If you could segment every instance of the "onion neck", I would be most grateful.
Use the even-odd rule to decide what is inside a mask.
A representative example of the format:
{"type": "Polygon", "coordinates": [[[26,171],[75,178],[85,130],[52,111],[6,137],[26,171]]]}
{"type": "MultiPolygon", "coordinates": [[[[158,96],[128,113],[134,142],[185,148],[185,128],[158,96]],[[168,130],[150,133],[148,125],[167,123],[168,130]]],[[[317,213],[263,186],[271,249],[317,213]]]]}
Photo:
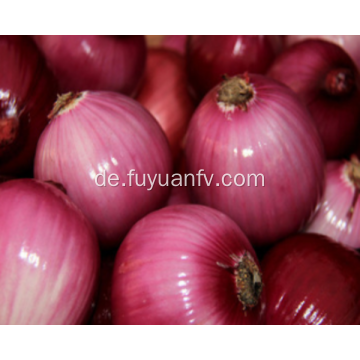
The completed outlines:
{"type": "Polygon", "coordinates": [[[218,93],[217,102],[224,104],[226,108],[237,107],[246,112],[249,102],[253,98],[254,94],[254,90],[252,86],[249,81],[249,77],[246,73],[243,77],[237,76],[230,78],[224,75],[224,80],[221,84],[218,93]]]}
{"type": "Polygon", "coordinates": [[[360,162],[356,155],[352,155],[350,161],[346,163],[346,166],[345,171],[348,178],[353,185],[354,187],[354,193],[351,205],[348,211],[347,215],[350,220],[351,220],[355,208],[359,197],[360,191],[360,162]]]}
{"type": "Polygon", "coordinates": [[[79,101],[84,95],[84,92],[80,92],[74,93],[75,92],[70,92],[65,94],[59,95],[55,103],[51,112],[48,117],[51,120],[60,115],[74,108],[79,101]]]}
{"type": "Polygon", "coordinates": [[[263,287],[262,276],[260,271],[257,265],[251,255],[246,251],[237,261],[234,271],[236,286],[237,295],[238,299],[242,304],[244,310],[255,307],[258,303],[260,299],[263,287]]]}
{"type": "Polygon", "coordinates": [[[328,72],[325,78],[325,89],[328,95],[334,96],[338,97],[345,96],[352,94],[355,90],[356,86],[356,80],[355,73],[351,69],[345,68],[338,68],[332,70],[328,72]]]}

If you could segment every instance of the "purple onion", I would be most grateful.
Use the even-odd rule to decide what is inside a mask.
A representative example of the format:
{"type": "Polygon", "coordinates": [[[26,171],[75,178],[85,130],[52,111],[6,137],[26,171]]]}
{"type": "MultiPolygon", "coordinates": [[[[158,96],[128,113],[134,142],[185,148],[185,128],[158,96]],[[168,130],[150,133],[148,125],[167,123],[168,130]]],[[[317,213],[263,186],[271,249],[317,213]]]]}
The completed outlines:
{"type": "Polygon", "coordinates": [[[327,163],[326,170],[326,184],[321,206],[315,217],[307,228],[307,232],[319,233],[327,236],[347,246],[354,248],[360,248],[360,204],[358,199],[360,188],[360,165],[359,161],[356,157],[352,157],[351,161],[331,161],[327,163]]]}
{"type": "Polygon", "coordinates": [[[198,176],[192,189],[194,201],[218,209],[233,218],[254,245],[266,245],[293,233],[302,228],[313,213],[322,195],[324,175],[324,161],[323,146],[314,123],[309,113],[291,90],[269,78],[259,75],[230,78],[210,91],[200,104],[192,117],[188,131],[186,145],[186,163],[190,174],[198,174],[202,169],[209,182],[212,176],[210,187],[206,185],[204,175],[198,187],[198,176]],[[232,185],[226,186],[231,181],[232,185]]]}
{"type": "Polygon", "coordinates": [[[37,44],[45,56],[51,69],[53,70],[59,81],[61,92],[92,90],[98,90],[115,91],[130,95],[134,95],[138,87],[145,68],[146,52],[146,46],[144,36],[117,36],[81,35],[72,36],[66,35],[39,35],[34,37],[37,44]]]}
{"type": "Polygon", "coordinates": [[[0,185],[0,288],[0,324],[79,324],[84,322],[89,314],[97,284],[100,256],[95,232],[85,217],[66,195],[52,185],[29,179],[9,181],[0,185]]]}
{"type": "Polygon", "coordinates": [[[171,173],[171,157],[168,143],[164,134],[154,118],[136,101],[121,94],[102,92],[84,92],[75,94],[71,93],[61,96],[55,105],[50,124],[44,131],[39,141],[35,161],[35,178],[49,180],[62,184],[70,197],[91,221],[97,233],[101,245],[107,247],[117,246],[134,223],[148,213],[164,205],[169,194],[169,186],[160,186],[159,178],[162,184],[166,183],[166,174],[171,173]],[[148,178],[155,179],[152,188],[148,178]],[[135,185],[144,183],[145,177],[145,186],[135,185]]]}

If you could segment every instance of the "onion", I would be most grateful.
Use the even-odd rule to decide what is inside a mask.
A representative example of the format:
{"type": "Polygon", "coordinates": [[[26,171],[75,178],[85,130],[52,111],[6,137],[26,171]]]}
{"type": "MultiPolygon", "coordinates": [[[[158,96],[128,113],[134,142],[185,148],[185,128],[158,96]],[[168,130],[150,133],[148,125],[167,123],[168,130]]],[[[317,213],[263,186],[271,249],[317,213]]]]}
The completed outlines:
{"type": "Polygon", "coordinates": [[[316,123],[323,141],[326,154],[329,159],[343,157],[352,151],[358,137],[357,133],[360,129],[360,89],[359,74],[352,60],[341,48],[334,44],[319,40],[307,40],[293,46],[278,57],[269,70],[268,75],[292,88],[301,98],[308,107],[316,123]]]}
{"type": "Polygon", "coordinates": [[[193,115],[188,131],[186,145],[186,161],[189,173],[197,174],[192,189],[194,201],[218,209],[234,219],[253,244],[259,246],[266,245],[295,232],[303,226],[314,211],[322,195],[324,175],[324,162],[323,149],[318,133],[308,112],[293,93],[288,88],[261,75],[249,75],[241,77],[234,77],[225,81],[207,94],[193,115]]]}
{"type": "Polygon", "coordinates": [[[34,36],[35,41],[45,56],[49,65],[59,80],[61,92],[91,90],[98,90],[117,91],[129,95],[133,95],[137,89],[145,67],[146,49],[145,40],[143,36],[119,36],[79,35],[75,36],[63,35],[43,35],[39,36],[34,36]]]}
{"type": "Polygon", "coordinates": [[[22,36],[0,36],[0,175],[23,175],[31,171],[38,138],[48,121],[47,116],[56,97],[56,91],[57,87],[55,79],[47,68],[44,59],[29,37],[22,36]]]}
{"type": "Polygon", "coordinates": [[[145,79],[137,100],[153,115],[160,125],[168,138],[174,160],[178,157],[182,141],[186,132],[188,123],[194,110],[194,106],[187,89],[185,63],[183,58],[173,51],[164,49],[149,49],[148,54],[145,79]]]}
{"type": "Polygon", "coordinates": [[[184,55],[185,55],[186,51],[186,46],[188,35],[166,35],[162,40],[161,46],[178,52],[179,54],[184,55]]]}
{"type": "Polygon", "coordinates": [[[212,87],[220,83],[223,75],[233,76],[246,71],[256,73],[265,73],[271,63],[280,50],[282,39],[278,36],[256,35],[213,35],[209,36],[203,35],[193,35],[189,37],[187,48],[187,62],[189,78],[192,85],[199,98],[203,97],[212,87]]]}
{"type": "Polygon", "coordinates": [[[115,253],[111,252],[103,255],[101,259],[100,278],[100,282],[99,291],[95,307],[95,310],[90,323],[92,325],[112,325],[111,300],[111,295],[112,277],[115,259],[115,253]]]}
{"type": "Polygon", "coordinates": [[[355,248],[360,248],[360,205],[358,198],[360,187],[360,162],[354,155],[351,161],[331,161],[327,163],[326,170],[326,186],[321,206],[314,219],[307,227],[307,232],[316,233],[326,235],[343,244],[355,248]]]}
{"type": "Polygon", "coordinates": [[[167,141],[159,126],[151,115],[136,101],[121,94],[102,92],[67,93],[59,98],[52,112],[50,124],[44,131],[39,141],[35,161],[35,177],[42,180],[50,180],[62,184],[70,197],[91,221],[97,233],[101,245],[105,247],[117,246],[133,224],[147,213],[164,205],[169,193],[169,186],[159,186],[166,183],[167,174],[171,173],[171,157],[167,141]],[[154,180],[152,187],[149,178],[154,180]]]}
{"type": "Polygon", "coordinates": [[[81,324],[85,319],[89,312],[97,280],[99,265],[99,251],[94,231],[84,216],[62,192],[51,185],[28,179],[9,181],[0,185],[0,245],[1,249],[0,270],[0,324],[81,324]]]}
{"type": "Polygon", "coordinates": [[[218,211],[198,205],[180,205],[164,208],[145,217],[132,228],[122,244],[116,257],[113,277],[112,300],[113,322],[117,324],[255,324],[260,323],[264,308],[261,275],[255,253],[246,237],[233,221],[218,211]]]}
{"type": "Polygon", "coordinates": [[[324,324],[339,324],[343,325],[352,324],[360,325],[360,259],[357,253],[348,249],[324,236],[313,234],[302,234],[290,238],[276,246],[268,253],[262,263],[267,298],[266,313],[266,324],[324,324]]]}
{"type": "Polygon", "coordinates": [[[319,39],[332,42],[342,47],[352,58],[356,64],[359,70],[360,68],[360,35],[289,35],[285,36],[285,46],[290,46],[298,42],[302,41],[306,39],[319,39]]]}

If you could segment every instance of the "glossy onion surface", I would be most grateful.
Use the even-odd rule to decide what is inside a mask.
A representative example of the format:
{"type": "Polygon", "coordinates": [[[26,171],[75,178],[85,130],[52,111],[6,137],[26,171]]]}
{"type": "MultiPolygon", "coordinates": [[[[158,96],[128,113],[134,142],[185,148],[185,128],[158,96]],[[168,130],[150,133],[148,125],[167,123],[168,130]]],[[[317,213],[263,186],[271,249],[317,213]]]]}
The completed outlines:
{"type": "Polygon", "coordinates": [[[260,322],[264,304],[264,293],[256,306],[245,310],[237,297],[234,274],[224,267],[234,267],[234,255],[240,258],[246,251],[257,262],[255,253],[246,237],[233,221],[218,211],[198,205],[179,205],[164,208],[147,216],[138,222],[131,230],[120,247],[116,259],[113,278],[112,307],[113,317],[115,324],[255,324],[260,322]]]}
{"type": "Polygon", "coordinates": [[[37,44],[45,56],[50,67],[58,78],[61,92],[93,90],[98,90],[117,91],[132,96],[137,89],[145,68],[146,52],[146,48],[144,36],[111,36],[89,35],[40,35],[34,37],[37,44]]]}
{"type": "Polygon", "coordinates": [[[360,69],[360,35],[286,35],[285,38],[285,42],[287,46],[291,46],[295,43],[302,41],[306,39],[321,39],[327,41],[332,42],[340,46],[350,55],[357,65],[358,69],[360,69]]]}
{"type": "Polygon", "coordinates": [[[267,297],[266,324],[307,324],[311,325],[322,324],[338,324],[342,325],[351,324],[360,324],[360,258],[356,252],[348,249],[324,236],[313,234],[302,234],[290,238],[277,245],[267,254],[262,262],[262,266],[267,297]]]}
{"type": "Polygon", "coordinates": [[[343,49],[336,45],[325,41],[317,40],[309,40],[296,44],[282,53],[274,62],[269,70],[268,75],[288,86],[296,92],[307,106],[315,121],[324,145],[326,155],[328,159],[341,158],[348,155],[353,149],[359,136],[360,126],[360,77],[355,65],[351,59],[343,49]]]}
{"type": "Polygon", "coordinates": [[[153,117],[136,101],[121,94],[102,92],[85,92],[75,95],[74,101],[67,104],[63,110],[56,114],[40,138],[35,159],[35,177],[44,180],[51,180],[64,186],[69,196],[79,207],[90,220],[97,232],[100,243],[106,247],[117,246],[134,223],[149,212],[158,208],[165,204],[170,188],[159,185],[158,176],[164,184],[167,176],[171,171],[171,157],[168,143],[161,129],[153,117]],[[154,179],[156,174],[157,178],[151,191],[148,176],[154,179]],[[128,176],[131,169],[134,176],[128,176]],[[112,173],[112,182],[108,179],[112,173]],[[136,184],[144,184],[146,186],[137,186],[136,184]],[[97,176],[103,173],[107,176],[97,176]]]}
{"type": "Polygon", "coordinates": [[[0,36],[0,175],[22,175],[32,171],[33,162],[38,138],[48,122],[47,116],[56,98],[57,85],[54,77],[46,66],[44,58],[30,38],[23,36],[0,36]]]}
{"type": "Polygon", "coordinates": [[[360,204],[358,200],[360,183],[359,179],[360,173],[359,171],[360,167],[358,161],[355,160],[351,161],[331,161],[327,163],[326,170],[326,183],[325,190],[320,209],[317,212],[315,217],[307,228],[307,232],[316,233],[326,235],[343,244],[355,248],[360,248],[360,204]]]}
{"type": "Polygon", "coordinates": [[[9,181],[0,185],[0,289],[0,324],[81,324],[89,313],[94,294],[99,268],[99,251],[95,233],[87,220],[74,204],[62,192],[51,185],[32,180],[26,179],[9,181]]]}
{"type": "Polygon", "coordinates": [[[251,99],[244,103],[243,108],[239,106],[227,105],[219,101],[219,95],[223,86],[218,86],[208,93],[194,113],[188,131],[186,145],[186,163],[190,174],[198,174],[202,169],[208,180],[212,177],[211,183],[208,187],[203,175],[198,187],[199,176],[195,178],[195,184],[192,188],[194,201],[216,208],[233,218],[248,237],[252,243],[258,246],[271,243],[295,232],[305,224],[315,209],[322,195],[324,175],[324,158],[322,144],[312,119],[307,111],[292,91],[278,83],[261,75],[250,75],[247,80],[253,94],[251,99]]]}
{"type": "Polygon", "coordinates": [[[279,36],[257,35],[192,35],[188,37],[187,52],[187,59],[188,73],[190,82],[200,99],[214,86],[221,82],[223,75],[233,76],[242,73],[246,71],[254,73],[265,73],[277,54],[281,48],[281,40],[279,36]]]}

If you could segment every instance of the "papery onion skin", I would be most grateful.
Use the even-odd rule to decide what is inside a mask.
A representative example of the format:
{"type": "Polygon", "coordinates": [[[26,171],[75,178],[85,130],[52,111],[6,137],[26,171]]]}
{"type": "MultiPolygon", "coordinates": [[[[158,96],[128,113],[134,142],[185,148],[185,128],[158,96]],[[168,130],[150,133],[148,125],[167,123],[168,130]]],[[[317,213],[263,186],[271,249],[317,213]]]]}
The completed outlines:
{"type": "Polygon", "coordinates": [[[186,52],[186,47],[187,39],[188,35],[166,35],[162,40],[161,45],[162,47],[173,50],[178,52],[179,54],[184,56],[186,52]]]}
{"type": "Polygon", "coordinates": [[[307,106],[317,125],[325,148],[325,152],[328,159],[341,158],[348,155],[353,149],[358,138],[357,134],[360,128],[360,77],[355,65],[349,56],[337,45],[321,40],[308,40],[296,44],[282,53],[274,62],[269,70],[268,75],[293,89],[301,98],[307,106]]]}
{"type": "Polygon", "coordinates": [[[247,251],[258,264],[255,253],[246,237],[233,221],[218,211],[198,205],[179,205],[161,209],[148,215],[137,223],[128,234],[121,246],[116,257],[113,277],[112,304],[113,319],[115,324],[256,324],[262,321],[265,295],[263,291],[257,305],[244,311],[243,306],[237,298],[234,275],[222,266],[234,266],[234,261],[230,255],[242,256],[247,251]]]}
{"type": "Polygon", "coordinates": [[[75,91],[96,90],[111,91],[120,92],[127,95],[134,95],[138,87],[145,68],[146,52],[146,46],[144,36],[116,36],[82,35],[71,36],[67,35],[38,35],[33,38],[40,49],[44,54],[50,67],[54,72],[59,81],[61,92],[75,91]]]}
{"type": "MultiPolygon", "coordinates": [[[[165,182],[166,174],[171,174],[172,165],[169,147],[165,136],[153,117],[137,101],[120,94],[105,92],[84,92],[79,94],[79,99],[75,99],[75,105],[69,104],[66,110],[55,116],[43,133],[39,141],[35,160],[34,177],[43,180],[50,180],[62,184],[70,197],[86,215],[96,230],[100,244],[104,247],[113,247],[118,246],[126,233],[134,223],[149,212],[165,205],[170,190],[168,186],[161,187],[157,179],[151,191],[148,179],[145,187],[136,186],[134,175],[130,186],[128,173],[134,168],[133,174],[137,174],[139,183],[142,183],[143,175],[154,178],[155,174],[165,182]],[[106,170],[106,186],[96,186],[96,175],[106,170]],[[115,173],[120,180],[111,182],[114,186],[109,186],[108,176],[115,173]]],[[[102,185],[103,177],[98,177],[98,184],[102,185]]]]}
{"type": "Polygon", "coordinates": [[[257,35],[192,35],[188,37],[187,50],[186,54],[189,80],[200,100],[211,88],[221,82],[223,75],[233,76],[242,73],[246,71],[254,73],[265,73],[277,54],[280,52],[282,41],[279,36],[257,35]]]}
{"type": "MultiPolygon", "coordinates": [[[[324,184],[324,157],[322,144],[312,119],[306,109],[290,89],[264,76],[251,74],[240,79],[249,83],[254,92],[253,98],[244,104],[243,108],[237,107],[225,112],[224,105],[218,104],[218,94],[222,88],[221,84],[207,94],[195,112],[189,126],[186,143],[186,162],[189,173],[196,174],[202,169],[208,180],[214,174],[211,185],[207,186],[203,176],[200,187],[197,182],[192,188],[193,201],[218,209],[233,218],[255,246],[263,246],[274,242],[299,230],[310,218],[321,198],[324,184]],[[235,174],[242,174],[245,178],[245,186],[239,187],[234,185],[235,174]],[[222,185],[222,178],[226,173],[231,175],[233,184],[228,187],[222,185]],[[248,177],[251,174],[258,175],[258,185],[255,187],[255,176],[248,177]]],[[[238,178],[238,184],[242,184],[242,178],[238,178]]],[[[225,178],[225,183],[229,183],[229,178],[225,178]]]]}
{"type": "Polygon", "coordinates": [[[46,65],[44,58],[30,38],[23,36],[6,36],[0,35],[0,175],[26,175],[31,172],[38,138],[48,122],[47,116],[56,98],[57,86],[56,80],[46,65]]]}
{"type": "Polygon", "coordinates": [[[344,247],[327,237],[315,234],[300,234],[287,239],[274,247],[265,257],[261,264],[263,271],[267,297],[266,316],[266,324],[291,325],[317,325],[336,324],[341,325],[360,324],[360,258],[356,252],[344,247]]]}
{"type": "Polygon", "coordinates": [[[97,284],[99,265],[99,250],[95,233],[88,221],[74,204],[62,192],[51,185],[28,179],[9,181],[0,185],[0,244],[1,250],[0,273],[0,324],[82,324],[88,314],[97,284]]]}
{"type": "MultiPolygon", "coordinates": [[[[325,235],[344,245],[357,249],[360,248],[360,204],[356,197],[359,190],[359,182],[351,180],[352,169],[354,165],[349,161],[329,161],[326,166],[326,183],[325,190],[320,207],[311,223],[307,226],[306,231],[312,233],[316,233],[325,235]]],[[[356,168],[359,169],[359,164],[355,164],[356,168]]],[[[358,177],[358,169],[356,175],[358,177]]]]}
{"type": "Polygon", "coordinates": [[[170,50],[164,49],[150,49],[148,53],[145,77],[137,99],[155,118],[158,122],[167,136],[172,152],[173,158],[177,159],[187,127],[194,109],[194,105],[187,88],[185,63],[183,58],[178,54],[170,50]]]}
{"type": "Polygon", "coordinates": [[[286,46],[291,46],[296,43],[308,39],[319,39],[327,41],[332,42],[342,47],[352,58],[356,64],[359,70],[360,68],[360,35],[287,35],[284,42],[286,46]]]}

